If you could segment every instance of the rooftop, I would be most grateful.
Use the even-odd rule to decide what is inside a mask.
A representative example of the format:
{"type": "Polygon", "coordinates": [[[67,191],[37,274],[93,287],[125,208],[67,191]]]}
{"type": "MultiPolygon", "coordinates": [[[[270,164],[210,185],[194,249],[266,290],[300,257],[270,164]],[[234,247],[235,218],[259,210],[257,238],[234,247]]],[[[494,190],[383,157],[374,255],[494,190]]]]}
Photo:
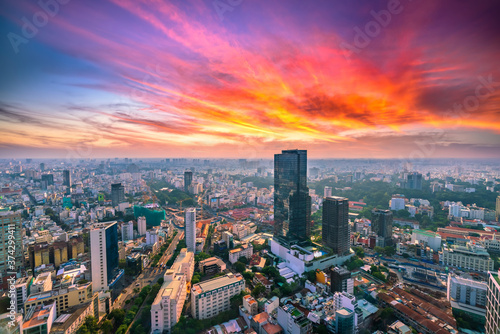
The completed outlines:
{"type": "Polygon", "coordinates": [[[237,273],[237,275],[231,274],[226,274],[226,275],[208,280],[207,281],[195,284],[192,289],[192,293],[199,294],[207,292],[238,282],[243,281],[243,277],[237,273]]]}

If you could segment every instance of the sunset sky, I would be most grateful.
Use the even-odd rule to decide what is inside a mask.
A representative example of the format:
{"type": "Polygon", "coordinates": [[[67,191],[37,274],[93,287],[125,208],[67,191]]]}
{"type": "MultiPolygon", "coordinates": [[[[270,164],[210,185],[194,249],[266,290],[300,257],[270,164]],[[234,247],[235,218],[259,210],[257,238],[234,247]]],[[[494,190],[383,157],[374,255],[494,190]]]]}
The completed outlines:
{"type": "Polygon", "coordinates": [[[293,148],[307,149],[311,158],[393,158],[500,157],[500,3],[496,1],[396,1],[279,0],[157,1],[123,0],[105,1],[53,0],[45,13],[37,1],[10,0],[2,2],[0,33],[0,158],[44,158],[176,157],[268,158],[282,149],[293,148]]]}

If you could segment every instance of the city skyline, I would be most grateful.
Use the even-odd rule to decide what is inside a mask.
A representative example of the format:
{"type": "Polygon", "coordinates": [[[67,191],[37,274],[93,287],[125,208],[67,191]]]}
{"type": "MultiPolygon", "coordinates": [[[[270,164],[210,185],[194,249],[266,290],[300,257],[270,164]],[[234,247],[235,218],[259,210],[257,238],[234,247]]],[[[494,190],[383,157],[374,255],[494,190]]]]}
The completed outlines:
{"type": "Polygon", "coordinates": [[[356,6],[341,3],[292,1],[283,3],[236,1],[217,7],[212,3],[172,1],[148,6],[131,1],[93,2],[92,6],[76,2],[57,2],[57,7],[43,8],[34,3],[8,1],[1,21],[2,71],[0,105],[1,158],[42,157],[66,158],[147,157],[170,156],[174,157],[259,158],[288,147],[300,147],[308,150],[310,158],[445,158],[465,156],[475,158],[500,157],[499,88],[500,74],[496,65],[500,51],[497,20],[498,4],[492,1],[457,4],[453,2],[425,3],[384,1],[364,2],[356,6]]]}

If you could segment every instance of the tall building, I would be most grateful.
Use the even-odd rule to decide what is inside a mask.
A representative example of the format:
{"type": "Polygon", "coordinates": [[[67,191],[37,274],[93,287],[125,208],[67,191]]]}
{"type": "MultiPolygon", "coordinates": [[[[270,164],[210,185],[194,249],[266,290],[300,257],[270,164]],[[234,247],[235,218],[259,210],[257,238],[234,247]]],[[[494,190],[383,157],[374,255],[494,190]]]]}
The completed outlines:
{"type": "Polygon", "coordinates": [[[185,171],[184,176],[184,190],[185,192],[189,192],[189,187],[192,183],[193,177],[193,172],[191,171],[185,171]]]}
{"type": "Polygon", "coordinates": [[[70,187],[71,187],[71,174],[70,170],[64,170],[63,173],[63,186],[70,187]]]}
{"type": "Polygon", "coordinates": [[[443,246],[442,251],[440,254],[440,261],[443,266],[451,266],[478,271],[488,272],[494,270],[494,262],[487,251],[482,247],[467,244],[466,246],[455,245],[449,246],[443,246]]]}
{"type": "Polygon", "coordinates": [[[146,235],[147,226],[146,222],[146,218],[143,216],[137,218],[138,229],[138,233],[141,237],[142,236],[146,235]]]}
{"type": "Polygon", "coordinates": [[[40,166],[39,164],[41,172],[44,172],[45,170],[45,163],[40,163],[40,166]]]}
{"type": "Polygon", "coordinates": [[[118,226],[117,222],[109,222],[105,223],[94,224],[90,232],[92,281],[94,291],[104,291],[109,290],[109,287],[115,278],[117,273],[119,257],[118,250],[118,226]]]}
{"type": "Polygon", "coordinates": [[[185,236],[187,248],[189,252],[193,252],[194,253],[196,249],[196,209],[194,208],[187,208],[185,214],[185,236]]]}
{"type": "Polygon", "coordinates": [[[124,188],[124,187],[121,183],[111,184],[111,198],[113,207],[114,207],[121,203],[125,201],[124,188]]]}
{"type": "Polygon", "coordinates": [[[133,222],[131,221],[127,222],[129,223],[124,223],[122,226],[121,230],[122,236],[122,241],[134,240],[133,229],[133,222]]]}
{"type": "Polygon", "coordinates": [[[164,282],[151,307],[151,315],[152,333],[170,332],[170,330],[178,321],[181,315],[184,303],[186,299],[187,291],[186,283],[191,280],[194,269],[194,253],[188,252],[186,248],[183,248],[170,269],[164,274],[164,282]]]}
{"type": "Polygon", "coordinates": [[[24,269],[24,259],[22,237],[22,225],[21,216],[19,213],[15,213],[11,211],[0,212],[0,278],[6,277],[7,272],[12,272],[21,273],[21,270],[24,269]],[[12,253],[12,241],[15,241],[15,247],[12,253]]]}
{"type": "Polygon", "coordinates": [[[331,270],[330,274],[331,280],[331,293],[338,292],[346,292],[352,295],[354,286],[354,281],[351,277],[351,272],[341,267],[336,267],[331,270]]]}
{"type": "Polygon", "coordinates": [[[349,254],[350,250],[350,231],[348,215],[349,207],[348,198],[332,196],[324,199],[323,206],[322,233],[322,239],[324,244],[328,247],[332,248],[335,254],[341,256],[349,254]]]}
{"type": "Polygon", "coordinates": [[[500,196],[498,196],[496,200],[496,221],[499,222],[500,222],[500,196]]]}
{"type": "Polygon", "coordinates": [[[450,273],[448,276],[447,293],[447,300],[452,302],[452,307],[455,307],[454,302],[480,308],[483,310],[486,306],[488,285],[487,283],[471,279],[466,279],[450,273]]]}
{"type": "Polygon", "coordinates": [[[310,231],[311,199],[307,185],[307,150],[283,150],[281,154],[275,154],[274,161],[274,205],[275,235],[285,237],[289,239],[308,239],[310,235],[310,231]]]}
{"type": "Polygon", "coordinates": [[[54,185],[54,181],[53,174],[43,174],[41,177],[41,181],[43,181],[47,182],[47,186],[54,185]]]}
{"type": "Polygon", "coordinates": [[[217,315],[221,312],[229,310],[231,297],[237,295],[245,289],[245,279],[239,274],[234,274],[231,273],[199,283],[194,284],[191,290],[191,312],[193,317],[197,319],[205,319],[213,317],[217,315]]]}
{"type": "Polygon", "coordinates": [[[498,272],[489,272],[488,275],[489,276],[488,283],[487,296],[486,315],[485,334],[498,334],[500,331],[500,307],[499,309],[500,301],[500,277],[498,272]]]}
{"type": "Polygon", "coordinates": [[[355,313],[347,308],[343,307],[335,312],[335,319],[336,329],[335,333],[342,334],[352,334],[356,333],[355,328],[355,313]]]}
{"type": "Polygon", "coordinates": [[[421,173],[413,172],[414,173],[409,173],[406,175],[404,188],[409,189],[413,189],[422,190],[422,175],[421,173]]]}
{"type": "Polygon", "coordinates": [[[324,197],[328,197],[332,196],[332,187],[328,186],[325,186],[324,189],[324,197]]]}
{"type": "Polygon", "coordinates": [[[375,233],[382,239],[383,247],[388,246],[392,246],[392,230],[393,216],[391,210],[384,210],[374,209],[372,212],[371,230],[375,233]]]}

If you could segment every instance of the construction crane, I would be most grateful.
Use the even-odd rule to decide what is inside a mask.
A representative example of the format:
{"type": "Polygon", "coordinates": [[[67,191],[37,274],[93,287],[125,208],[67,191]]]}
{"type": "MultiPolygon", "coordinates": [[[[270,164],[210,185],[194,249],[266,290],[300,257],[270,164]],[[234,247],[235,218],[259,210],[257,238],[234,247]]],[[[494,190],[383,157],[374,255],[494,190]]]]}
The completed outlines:
{"type": "Polygon", "coordinates": [[[182,210],[182,202],[186,200],[187,199],[183,199],[176,202],[180,205],[180,210],[182,210]]]}

